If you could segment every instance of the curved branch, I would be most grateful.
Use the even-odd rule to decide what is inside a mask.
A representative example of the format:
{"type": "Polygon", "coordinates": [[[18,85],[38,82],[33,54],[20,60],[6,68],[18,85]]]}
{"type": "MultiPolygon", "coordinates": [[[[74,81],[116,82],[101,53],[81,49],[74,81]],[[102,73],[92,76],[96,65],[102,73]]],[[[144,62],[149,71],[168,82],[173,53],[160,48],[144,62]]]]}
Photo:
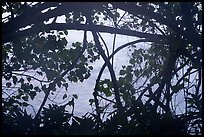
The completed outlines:
{"type": "Polygon", "coordinates": [[[40,82],[49,82],[51,81],[46,81],[38,79],[33,76],[32,76],[25,74],[21,74],[13,72],[11,73],[14,74],[23,76],[27,76],[32,78],[40,82]]]}
{"type": "Polygon", "coordinates": [[[109,33],[114,34],[119,34],[124,35],[133,36],[141,38],[148,38],[157,39],[163,41],[168,40],[168,38],[167,37],[162,35],[158,35],[147,33],[140,32],[136,31],[120,29],[106,26],[95,25],[89,24],[83,24],[65,23],[53,23],[44,26],[44,30],[40,27],[38,25],[34,25],[29,29],[28,29],[14,33],[10,33],[2,36],[2,43],[10,42],[16,39],[27,36],[35,34],[38,34],[43,31],[57,30],[59,30],[57,31],[69,29],[67,30],[77,30],[92,31],[109,33]]]}
{"type": "Polygon", "coordinates": [[[109,52],[108,47],[103,38],[100,34],[99,32],[98,34],[104,44],[104,45],[106,49],[107,55],[109,58],[109,52]]]}
{"type": "MultiPolygon", "coordinates": [[[[182,36],[183,36],[189,40],[188,42],[195,46],[196,47],[201,47],[202,44],[201,35],[200,35],[197,33],[193,33],[193,37],[192,38],[192,33],[185,32],[182,28],[175,25],[175,20],[168,20],[162,15],[158,13],[152,12],[151,10],[144,8],[146,7],[135,5],[137,4],[129,3],[120,3],[122,2],[114,3],[112,2],[111,4],[116,8],[123,9],[121,10],[127,11],[131,14],[136,15],[140,14],[156,20],[158,22],[162,24],[164,24],[170,27],[177,33],[182,36]]],[[[184,15],[188,16],[189,15],[184,13],[184,15]]],[[[181,3],[181,6],[183,6],[183,3],[181,3]]],[[[184,10],[187,11],[191,9],[184,10]]],[[[187,22],[189,21],[188,19],[187,22]]]]}
{"type": "Polygon", "coordinates": [[[106,56],[101,46],[100,45],[100,44],[96,31],[92,31],[92,32],[94,39],[95,42],[100,54],[104,60],[108,67],[111,77],[113,84],[114,89],[115,97],[117,104],[116,104],[117,106],[119,115],[122,115],[123,113],[123,107],[120,99],[120,95],[119,94],[117,81],[115,73],[111,64],[109,60],[106,56]]]}
{"type": "Polygon", "coordinates": [[[22,27],[24,27],[28,26],[32,24],[37,24],[41,22],[47,21],[51,18],[67,14],[68,13],[74,11],[79,11],[79,9],[82,13],[88,9],[100,9],[102,10],[103,8],[101,4],[102,3],[86,3],[82,4],[77,2],[65,2],[61,3],[57,2],[47,2],[43,3],[39,3],[29,8],[25,11],[18,17],[14,18],[14,20],[10,20],[9,22],[2,24],[3,26],[3,35],[5,35],[8,33],[13,33],[17,31],[22,27]],[[43,10],[50,8],[51,7],[57,7],[57,8],[44,13],[40,12],[43,10]]]}
{"type": "Polygon", "coordinates": [[[2,25],[3,31],[2,29],[3,35],[5,35],[3,34],[14,32],[18,30],[19,28],[27,26],[32,24],[33,23],[42,21],[40,20],[41,18],[39,17],[44,17],[42,13],[41,14],[41,10],[51,7],[52,6],[56,6],[60,4],[56,2],[50,2],[48,3],[42,3],[44,4],[39,3],[35,5],[32,7],[30,7],[24,10],[23,13],[8,22],[7,22],[3,24],[2,25]]]}
{"type": "MultiPolygon", "coordinates": [[[[142,40],[138,40],[131,42],[125,44],[116,49],[109,57],[108,60],[110,60],[117,52],[126,47],[130,45],[131,45],[141,42],[149,42],[152,40],[144,39],[140,39],[142,40]]],[[[102,66],[100,71],[96,80],[94,91],[95,92],[99,91],[98,90],[98,84],[102,75],[105,68],[107,64],[105,62],[103,66],[102,66]]],[[[95,94],[97,94],[96,92],[95,94]]]]}
{"type": "MultiPolygon", "coordinates": [[[[142,42],[153,42],[153,40],[145,39],[141,39],[139,40],[133,41],[125,44],[119,47],[110,55],[108,59],[110,60],[114,55],[122,49],[130,45],[131,45],[142,42]]],[[[100,71],[96,80],[95,89],[93,90],[97,91],[98,87],[98,84],[102,75],[104,70],[106,66],[106,64],[104,63],[100,70],[100,71]]]]}

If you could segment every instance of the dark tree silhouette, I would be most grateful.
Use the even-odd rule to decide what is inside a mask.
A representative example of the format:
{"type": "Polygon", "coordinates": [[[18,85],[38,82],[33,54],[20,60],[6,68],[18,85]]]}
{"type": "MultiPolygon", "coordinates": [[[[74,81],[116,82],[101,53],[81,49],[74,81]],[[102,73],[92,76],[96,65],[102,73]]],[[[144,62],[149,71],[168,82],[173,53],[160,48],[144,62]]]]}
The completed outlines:
{"type": "Polygon", "coordinates": [[[2,2],[2,94],[3,134],[202,134],[202,97],[201,93],[202,89],[202,42],[201,38],[202,32],[202,2],[82,2],[39,2],[35,3],[31,2],[2,2]],[[44,108],[45,104],[49,98],[50,94],[60,92],[58,88],[63,88],[67,90],[69,81],[74,82],[82,82],[90,77],[92,68],[91,63],[97,60],[101,57],[105,62],[101,68],[95,83],[95,88],[93,92],[93,99],[90,99],[90,104],[96,107],[94,111],[83,117],[78,117],[73,115],[74,107],[74,103],[78,97],[74,94],[71,100],[67,98],[66,93],[63,97],[66,103],[61,106],[55,103],[49,104],[49,108],[44,108]],[[139,39],[122,45],[115,49],[115,44],[112,45],[113,52],[109,55],[108,46],[100,34],[102,32],[114,34],[114,42],[116,39],[116,35],[133,36],[139,39]],[[129,48],[131,56],[128,65],[121,68],[119,77],[117,79],[114,69],[114,57],[120,50],[129,48]],[[83,43],[76,42],[69,46],[65,37],[68,35],[69,30],[84,30],[83,43]],[[34,117],[27,114],[26,107],[32,106],[28,100],[33,100],[42,92],[45,96],[34,117]],[[106,66],[110,73],[111,79],[100,79],[106,66]],[[181,113],[178,113],[178,96],[182,99],[183,107],[181,113]],[[87,42],[87,31],[92,32],[93,38],[93,42],[87,42]],[[138,43],[147,43],[151,46],[146,49],[138,47],[138,43]],[[57,23],[57,19],[64,14],[65,19],[65,23],[57,23]],[[65,107],[70,106],[73,112],[67,112],[65,107]],[[108,106],[113,111],[107,112],[108,106]],[[106,102],[106,106],[101,102],[106,102]],[[103,118],[104,114],[108,118],[103,118]],[[31,71],[35,73],[27,73],[31,71]],[[112,23],[112,25],[106,23],[112,23]]]}

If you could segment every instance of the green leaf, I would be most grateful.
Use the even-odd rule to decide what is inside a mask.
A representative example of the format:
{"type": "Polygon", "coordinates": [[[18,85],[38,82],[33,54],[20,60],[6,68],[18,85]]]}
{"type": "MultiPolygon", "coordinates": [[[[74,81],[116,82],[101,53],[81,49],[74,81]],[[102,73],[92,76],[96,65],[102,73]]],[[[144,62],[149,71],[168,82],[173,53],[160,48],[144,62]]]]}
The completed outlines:
{"type": "Polygon", "coordinates": [[[100,88],[99,88],[101,92],[102,92],[108,97],[112,95],[112,94],[109,89],[110,88],[105,88],[101,86],[100,88]]]}
{"type": "Polygon", "coordinates": [[[59,66],[61,70],[63,70],[67,68],[65,64],[60,64],[60,66],[59,66]]]}
{"type": "Polygon", "coordinates": [[[66,45],[65,46],[67,45],[67,41],[64,37],[61,41],[62,45],[66,45]]]}
{"type": "Polygon", "coordinates": [[[178,91],[184,88],[184,83],[181,84],[172,86],[172,89],[175,93],[180,92],[178,91]]]}
{"type": "Polygon", "coordinates": [[[75,76],[73,77],[72,78],[71,80],[74,82],[77,82],[77,77],[75,76]]]}
{"type": "Polygon", "coordinates": [[[135,64],[136,62],[132,57],[129,62],[131,63],[129,64],[135,64]]]}
{"type": "Polygon", "coordinates": [[[20,64],[16,64],[16,62],[13,66],[13,67],[15,70],[19,70],[21,67],[21,65],[20,64]]]}
{"type": "Polygon", "coordinates": [[[56,71],[51,70],[47,70],[46,73],[46,75],[48,80],[53,80],[56,76],[56,71]]]}
{"type": "Polygon", "coordinates": [[[120,70],[119,74],[121,75],[125,75],[125,70],[120,70]]]}
{"type": "Polygon", "coordinates": [[[177,93],[179,90],[180,89],[179,86],[175,85],[176,86],[172,86],[172,88],[173,92],[177,93]]]}
{"type": "Polygon", "coordinates": [[[150,82],[153,84],[154,84],[158,83],[159,79],[155,76],[151,79],[150,78],[150,82]]]}
{"type": "Polygon", "coordinates": [[[62,98],[63,98],[63,101],[66,97],[67,99],[67,94],[64,94],[62,98]]]}

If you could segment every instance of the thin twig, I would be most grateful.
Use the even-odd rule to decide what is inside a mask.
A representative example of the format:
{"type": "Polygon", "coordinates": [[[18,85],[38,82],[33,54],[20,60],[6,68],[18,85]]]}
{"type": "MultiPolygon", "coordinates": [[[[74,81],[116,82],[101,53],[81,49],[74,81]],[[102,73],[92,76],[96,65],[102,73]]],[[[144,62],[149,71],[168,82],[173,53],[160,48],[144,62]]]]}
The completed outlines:
{"type": "Polygon", "coordinates": [[[12,73],[12,74],[16,74],[17,75],[30,77],[40,82],[49,82],[51,81],[46,81],[40,80],[36,78],[33,76],[32,76],[25,74],[22,73],[22,74],[17,73],[13,72],[12,73]]]}

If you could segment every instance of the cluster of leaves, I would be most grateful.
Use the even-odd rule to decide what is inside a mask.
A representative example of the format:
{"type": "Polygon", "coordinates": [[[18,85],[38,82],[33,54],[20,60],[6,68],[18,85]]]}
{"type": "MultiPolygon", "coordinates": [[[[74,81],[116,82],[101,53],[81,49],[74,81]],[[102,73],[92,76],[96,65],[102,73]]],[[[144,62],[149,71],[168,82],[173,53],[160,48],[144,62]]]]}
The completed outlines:
{"type": "MultiPolygon", "coordinates": [[[[41,37],[39,36],[24,38],[20,41],[13,43],[3,44],[3,56],[2,60],[3,73],[3,77],[6,81],[6,87],[11,88],[19,85],[18,92],[15,97],[17,99],[22,99],[27,102],[29,97],[33,100],[37,93],[45,90],[47,85],[43,84],[40,88],[40,86],[32,85],[31,80],[35,80],[39,82],[43,82],[43,80],[41,80],[34,76],[30,75],[25,75],[14,72],[23,71],[33,70],[40,76],[46,76],[47,80],[48,81],[44,81],[44,82],[48,82],[52,81],[57,77],[64,71],[68,69],[74,62],[78,54],[82,49],[82,45],[80,42],[72,43],[71,47],[67,49],[67,39],[58,37],[60,39],[56,40],[58,36],[52,35],[48,35],[48,37],[41,37]]],[[[70,71],[67,75],[68,80],[75,82],[81,81],[82,83],[86,79],[90,77],[90,71],[94,68],[89,64],[99,59],[98,51],[97,50],[93,43],[87,43],[87,48],[85,52],[78,60],[75,66],[75,68],[70,71]]],[[[68,84],[65,78],[60,79],[52,89],[54,92],[56,89],[56,85],[59,87],[64,86],[66,90],[68,88],[68,84]]]]}
{"type": "Polygon", "coordinates": [[[95,135],[93,134],[102,135],[123,135],[127,134],[132,135],[144,135],[142,134],[150,135],[154,134],[155,135],[161,134],[164,135],[171,134],[175,134],[181,135],[186,134],[186,127],[184,122],[180,120],[177,116],[172,117],[171,115],[165,114],[156,113],[154,110],[153,112],[151,104],[147,105],[146,103],[145,105],[140,101],[135,101],[129,109],[125,113],[122,117],[117,114],[118,113],[114,114],[109,118],[101,124],[99,128],[97,128],[97,124],[96,120],[95,115],[92,114],[88,116],[83,116],[82,118],[74,116],[65,110],[66,105],[61,106],[55,105],[49,105],[49,108],[44,108],[41,116],[37,119],[33,120],[31,116],[26,113],[26,111],[22,112],[23,111],[11,111],[7,114],[3,113],[3,134],[44,134],[49,135],[47,134],[62,135],[73,135],[77,134],[86,135],[95,135]],[[124,119],[128,117],[128,121],[124,119]]]}
{"type": "MultiPolygon", "coordinates": [[[[27,36],[2,45],[2,77],[6,82],[3,91],[8,97],[3,99],[3,130],[4,134],[12,133],[19,134],[183,134],[200,134],[202,131],[202,96],[200,92],[202,71],[201,63],[202,65],[200,38],[202,22],[201,20],[202,8],[199,2],[183,4],[179,2],[173,3],[166,2],[162,3],[151,3],[137,2],[135,3],[108,3],[98,4],[90,3],[90,9],[83,9],[85,12],[76,11],[65,13],[66,23],[71,23],[76,24],[83,23],[87,14],[91,15],[92,21],[95,25],[108,20],[114,22],[115,27],[125,30],[136,30],[142,34],[162,34],[168,38],[168,44],[161,43],[151,43],[148,49],[141,48],[137,49],[135,45],[132,45],[133,49],[128,65],[123,67],[120,71],[120,77],[117,81],[119,94],[124,104],[124,111],[122,116],[116,113],[117,109],[114,101],[103,98],[110,103],[114,103],[112,112],[108,112],[109,118],[102,122],[98,122],[100,117],[93,113],[88,117],[81,118],[74,116],[65,110],[66,105],[62,106],[54,105],[49,105],[49,108],[44,108],[40,116],[34,119],[24,111],[28,104],[29,99],[34,99],[39,92],[46,91],[48,84],[54,92],[57,90],[56,86],[63,87],[67,90],[68,86],[68,81],[75,82],[81,82],[90,77],[93,67],[88,64],[99,59],[99,52],[94,44],[90,42],[85,45],[79,42],[73,43],[69,48],[66,37],[68,33],[67,30],[61,31],[56,35],[51,31],[47,31],[42,22],[34,24],[42,28],[42,32],[38,35],[27,36]],[[182,93],[184,93],[184,102],[186,106],[180,115],[176,115],[177,108],[169,105],[174,103],[173,98],[182,93]],[[122,23],[117,25],[120,15],[117,11],[117,8],[122,8],[127,14],[126,19],[122,19],[122,23]],[[55,81],[65,70],[70,70],[66,75],[55,81]],[[24,73],[32,69],[36,74],[32,76],[24,73]],[[33,80],[38,81],[41,86],[33,85],[33,80]],[[192,78],[197,73],[199,78],[194,81],[192,78]],[[80,55],[84,48],[86,49],[79,58],[75,55],[80,55]],[[11,88],[13,93],[9,94],[6,92],[11,88]],[[37,78],[46,76],[46,80],[37,78]],[[101,8],[96,11],[93,7],[101,8]],[[23,70],[22,74],[16,73],[23,70]],[[12,90],[17,87],[17,92],[12,90]],[[195,36],[195,41],[191,35],[195,36]],[[154,87],[158,87],[156,91],[154,87]]],[[[108,97],[116,96],[113,81],[106,79],[97,83],[102,94],[108,97]]],[[[20,15],[20,10],[27,6],[27,4],[5,2],[2,6],[3,12],[10,12],[12,16],[7,19],[20,15]]],[[[100,114],[106,114],[105,109],[101,109],[100,114]]],[[[74,101],[67,103],[74,108],[74,101]]],[[[4,34],[8,37],[7,33],[3,30],[4,34]]],[[[68,97],[64,94],[63,99],[68,97]]],[[[106,107],[104,104],[100,107],[106,107]]],[[[83,6],[87,7],[87,3],[83,6]]],[[[47,11],[45,15],[50,13],[47,11]]],[[[95,99],[90,102],[96,101],[95,99]]]]}
{"type": "MultiPolygon", "coordinates": [[[[136,98],[141,99],[141,97],[145,98],[143,102],[147,102],[147,106],[148,101],[154,92],[155,85],[161,86],[159,85],[165,82],[161,80],[168,76],[163,73],[167,70],[172,66],[171,61],[174,58],[170,56],[169,47],[165,45],[162,46],[157,44],[151,44],[151,47],[147,49],[136,49],[133,44],[133,52],[131,53],[131,57],[129,61],[129,65],[123,67],[120,71],[120,77],[118,82],[120,85],[120,89],[121,96],[125,102],[125,106],[129,107],[135,102],[136,98]]],[[[179,56],[177,59],[177,66],[173,66],[173,73],[171,76],[171,82],[166,84],[166,88],[170,83],[170,94],[171,102],[173,102],[173,98],[181,94],[184,90],[185,98],[185,103],[187,107],[183,108],[182,113],[186,113],[181,116],[175,119],[182,121],[183,127],[182,131],[180,131],[183,134],[187,133],[196,134],[200,132],[202,125],[201,123],[202,115],[201,116],[202,110],[201,99],[202,99],[200,91],[194,92],[199,86],[198,81],[199,81],[197,78],[197,83],[191,80],[192,75],[187,78],[179,73],[180,69],[186,69],[182,67],[184,66],[187,68],[191,69],[189,62],[185,59],[189,64],[183,66],[183,56],[179,56]],[[194,88],[188,86],[190,84],[194,85],[194,88]],[[178,78],[173,80],[173,79],[174,76],[178,78]]],[[[176,107],[172,107],[171,110],[172,112],[177,113],[176,107]]],[[[162,93],[166,96],[167,89],[163,89],[162,93]]],[[[200,72],[196,70],[192,72],[192,74],[200,72]]],[[[169,98],[164,95],[164,100],[169,98]]],[[[153,104],[157,102],[154,99],[153,104]]],[[[156,112],[152,110],[151,113],[155,113],[156,112]]],[[[172,117],[175,114],[171,114],[172,117]]],[[[145,127],[149,127],[146,124],[145,127]]],[[[169,131],[167,134],[171,134],[169,131]]],[[[131,107],[132,109],[136,107],[131,107]]],[[[185,75],[189,73],[187,72],[185,75]]],[[[159,116],[160,118],[163,116],[159,116]]],[[[174,131],[177,133],[178,131],[174,131]]],[[[158,132],[162,133],[161,131],[158,132]]],[[[139,129],[138,134],[140,130],[139,129]]]]}

